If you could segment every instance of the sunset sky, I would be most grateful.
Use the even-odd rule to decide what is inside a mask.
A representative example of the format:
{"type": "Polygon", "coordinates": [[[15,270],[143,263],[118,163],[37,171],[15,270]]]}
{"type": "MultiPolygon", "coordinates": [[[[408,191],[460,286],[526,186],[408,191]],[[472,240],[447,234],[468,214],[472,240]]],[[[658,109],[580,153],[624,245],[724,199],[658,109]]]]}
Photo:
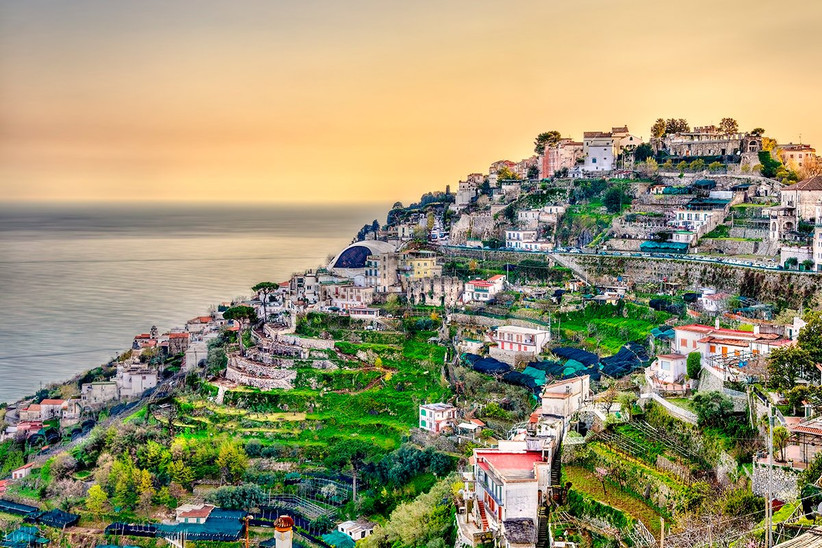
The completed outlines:
{"type": "Polygon", "coordinates": [[[236,202],[351,201],[414,201],[424,191],[443,188],[501,158],[517,161],[531,154],[534,135],[551,128],[578,139],[584,130],[606,130],[622,123],[644,138],[656,117],[685,117],[694,125],[716,123],[724,116],[736,117],[743,130],[761,126],[779,140],[822,145],[822,111],[819,107],[822,2],[811,0],[793,2],[698,0],[683,3],[654,0],[428,1],[122,0],[25,1],[0,3],[0,188],[4,201],[166,200],[236,202]]]}

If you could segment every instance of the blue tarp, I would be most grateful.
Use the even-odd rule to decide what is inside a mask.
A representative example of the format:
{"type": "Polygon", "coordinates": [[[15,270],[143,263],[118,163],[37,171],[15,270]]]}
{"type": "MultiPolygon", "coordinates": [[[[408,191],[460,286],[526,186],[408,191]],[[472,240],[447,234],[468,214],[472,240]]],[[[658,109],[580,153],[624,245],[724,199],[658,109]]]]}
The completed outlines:
{"type": "Polygon", "coordinates": [[[490,357],[486,358],[473,354],[466,354],[462,357],[473,366],[471,367],[476,371],[487,374],[503,374],[512,370],[513,369],[510,365],[490,357]]]}
{"type": "Polygon", "coordinates": [[[338,548],[354,548],[355,542],[347,535],[339,531],[334,531],[321,536],[324,542],[331,546],[338,548]]]}
{"type": "Polygon", "coordinates": [[[523,374],[534,378],[537,385],[541,386],[546,383],[546,372],[542,370],[528,366],[523,370],[523,374]]]}
{"type": "Polygon", "coordinates": [[[4,499],[0,499],[0,512],[16,515],[23,516],[39,512],[39,509],[33,506],[18,503],[4,499]]]}
{"type": "Polygon", "coordinates": [[[595,354],[577,348],[567,347],[559,347],[553,349],[552,352],[561,358],[568,360],[574,360],[586,366],[597,364],[599,361],[599,357],[595,354]]]}

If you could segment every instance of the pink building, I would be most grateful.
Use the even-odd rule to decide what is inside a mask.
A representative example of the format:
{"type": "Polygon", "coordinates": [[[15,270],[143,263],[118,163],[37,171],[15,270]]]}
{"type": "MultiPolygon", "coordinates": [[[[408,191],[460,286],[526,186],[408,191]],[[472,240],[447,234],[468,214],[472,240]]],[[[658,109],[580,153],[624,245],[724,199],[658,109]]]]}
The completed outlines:
{"type": "Polygon", "coordinates": [[[541,176],[544,178],[552,177],[557,172],[563,169],[572,169],[577,163],[577,161],[583,158],[583,151],[584,147],[582,142],[577,142],[570,139],[563,139],[555,146],[545,148],[542,158],[542,168],[541,176]]]}

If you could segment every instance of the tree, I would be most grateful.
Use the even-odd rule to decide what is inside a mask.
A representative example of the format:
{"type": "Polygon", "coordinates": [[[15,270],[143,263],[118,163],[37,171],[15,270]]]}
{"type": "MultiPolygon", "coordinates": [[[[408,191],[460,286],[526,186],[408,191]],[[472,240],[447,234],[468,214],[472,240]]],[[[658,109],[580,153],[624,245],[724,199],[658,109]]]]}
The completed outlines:
{"type": "Polygon", "coordinates": [[[538,166],[536,165],[532,165],[528,167],[527,174],[527,178],[533,180],[533,179],[537,179],[539,176],[540,170],[538,166]]]}
{"type": "Polygon", "coordinates": [[[758,154],[759,161],[762,166],[761,172],[764,177],[771,178],[776,177],[778,171],[782,164],[778,160],[774,159],[769,151],[762,150],[758,154]]]}
{"type": "Polygon", "coordinates": [[[653,147],[647,143],[643,143],[638,146],[634,151],[634,160],[637,162],[645,162],[648,158],[652,158],[654,154],[653,147]]]}
{"type": "Polygon", "coordinates": [[[605,194],[603,198],[603,204],[610,213],[617,213],[621,211],[622,205],[628,201],[620,188],[612,187],[605,194]]]}
{"type": "Polygon", "coordinates": [[[350,467],[354,480],[354,489],[353,496],[356,500],[356,487],[357,475],[363,464],[373,450],[371,444],[360,439],[347,439],[334,446],[334,450],[325,460],[326,466],[330,468],[343,468],[350,467]]]}
{"type": "Polygon", "coordinates": [[[518,180],[519,178],[511,169],[504,165],[500,170],[497,171],[497,175],[498,181],[509,180],[518,180]]]}
{"type": "Polygon", "coordinates": [[[705,162],[703,159],[699,158],[691,162],[689,168],[694,171],[699,171],[703,170],[705,166],[705,162]]]}
{"type": "Polygon", "coordinates": [[[701,361],[702,357],[700,352],[692,352],[688,354],[687,359],[686,365],[687,369],[687,375],[689,379],[698,379],[702,368],[701,361]]]}
{"type": "Polygon", "coordinates": [[[679,119],[670,118],[665,121],[665,134],[672,134],[690,131],[690,127],[687,121],[681,118],[679,119]]]}
{"type": "Polygon", "coordinates": [[[768,386],[772,388],[784,391],[788,391],[794,387],[796,379],[803,376],[814,367],[814,361],[811,354],[804,348],[798,345],[793,345],[774,349],[768,356],[768,386]]]}
{"type": "Polygon", "coordinates": [[[765,129],[760,127],[756,127],[749,133],[754,136],[760,137],[764,134],[765,130],[765,129]]]}
{"type": "Polygon", "coordinates": [[[216,463],[221,470],[222,478],[230,483],[236,483],[241,479],[245,473],[248,463],[248,458],[243,448],[233,441],[226,440],[221,444],[216,463]]]}
{"type": "Polygon", "coordinates": [[[190,489],[194,479],[194,474],[190,467],[181,460],[175,460],[170,463],[168,467],[168,474],[172,481],[178,484],[186,489],[190,489]]]}
{"type": "Polygon", "coordinates": [[[726,117],[721,120],[719,125],[719,129],[725,134],[733,134],[738,133],[738,124],[736,120],[730,117],[726,117]]]}
{"type": "Polygon", "coordinates": [[[715,161],[713,162],[712,162],[708,165],[708,169],[712,172],[717,172],[721,170],[723,166],[722,162],[715,161]]]}
{"type": "Polygon", "coordinates": [[[652,176],[657,173],[659,169],[659,164],[653,157],[649,157],[645,163],[645,171],[647,175],[652,176]]]}
{"type": "Polygon", "coordinates": [[[279,284],[272,282],[261,282],[250,288],[259,295],[263,309],[263,319],[265,322],[268,318],[267,311],[268,296],[279,288],[279,284]]]}
{"type": "Polygon", "coordinates": [[[237,320],[240,324],[240,328],[238,331],[238,342],[240,346],[241,353],[244,353],[244,350],[242,338],[245,324],[247,322],[250,324],[257,322],[257,316],[255,311],[252,307],[244,305],[237,305],[226,310],[223,314],[224,319],[231,320],[237,320]]]}
{"type": "Polygon", "coordinates": [[[614,382],[600,397],[600,401],[605,407],[606,415],[609,414],[613,405],[616,401],[618,396],[618,392],[616,388],[616,384],[614,382]]]}
{"type": "Polygon", "coordinates": [[[688,163],[684,160],[682,160],[676,166],[679,171],[682,172],[688,167],[688,163]]]}
{"type": "Polygon", "coordinates": [[[534,150],[536,154],[542,155],[546,147],[554,146],[561,140],[561,134],[557,131],[554,130],[546,132],[540,133],[536,138],[534,142],[534,150]]]}
{"type": "Polygon", "coordinates": [[[809,354],[811,360],[815,363],[822,363],[822,312],[817,311],[808,313],[804,318],[806,324],[800,331],[797,338],[798,345],[809,354]]]}
{"type": "Polygon", "coordinates": [[[720,392],[714,391],[697,394],[692,400],[694,409],[700,426],[721,426],[729,415],[733,412],[733,403],[731,399],[720,392]]]}
{"type": "Polygon", "coordinates": [[[108,496],[99,484],[94,484],[90,488],[85,502],[87,509],[99,518],[108,502],[108,496]]]}
{"type": "Polygon", "coordinates": [[[651,128],[650,133],[653,138],[659,138],[663,137],[666,133],[666,123],[664,119],[658,118],[654,123],[651,128]]]}
{"type": "Polygon", "coordinates": [[[778,426],[773,429],[773,440],[774,448],[780,452],[780,461],[785,462],[786,460],[786,450],[791,434],[784,426],[778,426]]]}

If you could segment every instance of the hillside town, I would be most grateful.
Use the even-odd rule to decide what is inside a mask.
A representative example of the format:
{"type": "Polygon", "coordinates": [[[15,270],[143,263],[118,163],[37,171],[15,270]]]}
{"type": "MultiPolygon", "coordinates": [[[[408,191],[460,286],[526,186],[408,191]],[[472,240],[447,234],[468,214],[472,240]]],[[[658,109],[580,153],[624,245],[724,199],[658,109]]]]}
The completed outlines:
{"type": "Polygon", "coordinates": [[[810,546],[822,532],[822,263],[822,166],[811,144],[779,142],[761,128],[741,129],[734,119],[692,128],[685,119],[658,119],[645,138],[620,125],[582,133],[580,141],[552,130],[537,135],[531,156],[516,162],[503,159],[407,206],[396,202],[385,218],[367,224],[325,264],[284,279],[261,281],[242,299],[224,302],[166,333],[152,327],[109,363],[2,408],[0,443],[0,528],[4,546],[260,546],[330,548],[446,547],[565,548],[620,546],[810,546]]]}

